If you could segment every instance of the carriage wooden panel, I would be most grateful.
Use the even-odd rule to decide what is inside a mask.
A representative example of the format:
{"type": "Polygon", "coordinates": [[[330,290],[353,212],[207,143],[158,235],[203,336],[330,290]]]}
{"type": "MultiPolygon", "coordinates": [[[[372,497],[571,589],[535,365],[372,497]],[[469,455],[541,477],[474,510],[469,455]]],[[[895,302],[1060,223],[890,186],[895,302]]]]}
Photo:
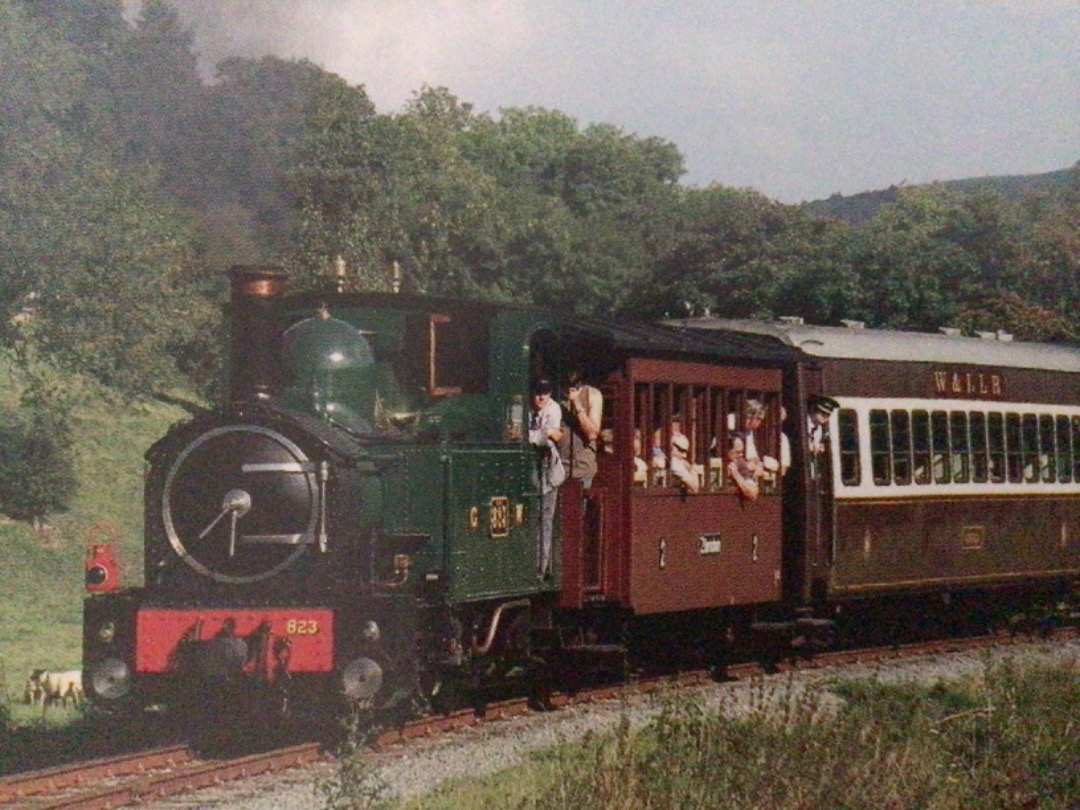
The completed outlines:
{"type": "Polygon", "coordinates": [[[1075,576],[1080,570],[1080,509],[1077,498],[983,498],[838,503],[835,559],[832,571],[832,592],[838,595],[856,595],[895,590],[1002,584],[1037,578],[1075,576]]]}
{"type": "Polygon", "coordinates": [[[631,505],[633,530],[630,542],[629,603],[637,614],[691,610],[779,601],[781,593],[781,514],[779,497],[768,496],[750,504],[729,493],[682,496],[677,495],[634,498],[631,505]]]}
{"type": "Polygon", "coordinates": [[[958,363],[897,362],[851,359],[830,359],[820,358],[826,392],[832,397],[853,396],[965,399],[977,401],[1032,402],[1048,405],[1061,404],[1080,405],[1080,375],[1038,369],[983,367],[958,363]]]}

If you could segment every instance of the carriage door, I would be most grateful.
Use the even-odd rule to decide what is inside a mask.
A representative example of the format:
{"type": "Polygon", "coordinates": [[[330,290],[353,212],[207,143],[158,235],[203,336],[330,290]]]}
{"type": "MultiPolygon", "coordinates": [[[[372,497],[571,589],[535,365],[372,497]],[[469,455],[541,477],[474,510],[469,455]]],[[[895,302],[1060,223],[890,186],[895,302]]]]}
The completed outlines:
{"type": "Polygon", "coordinates": [[[800,439],[794,443],[794,472],[803,485],[791,488],[790,498],[785,500],[785,508],[790,519],[786,523],[785,579],[788,597],[805,604],[828,593],[833,547],[834,502],[832,495],[833,461],[831,448],[815,459],[809,451],[809,419],[808,402],[822,390],[821,372],[816,369],[802,369],[798,386],[798,400],[791,409],[797,414],[793,427],[800,439]]]}
{"type": "Polygon", "coordinates": [[[590,488],[585,490],[578,480],[568,479],[562,488],[560,509],[562,516],[562,572],[563,578],[562,607],[574,607],[610,601],[617,597],[614,591],[620,579],[619,536],[621,516],[618,506],[626,484],[621,473],[625,462],[625,455],[614,439],[620,432],[618,417],[627,410],[621,401],[624,387],[614,382],[595,384],[603,396],[603,420],[597,446],[597,473],[590,488]]]}

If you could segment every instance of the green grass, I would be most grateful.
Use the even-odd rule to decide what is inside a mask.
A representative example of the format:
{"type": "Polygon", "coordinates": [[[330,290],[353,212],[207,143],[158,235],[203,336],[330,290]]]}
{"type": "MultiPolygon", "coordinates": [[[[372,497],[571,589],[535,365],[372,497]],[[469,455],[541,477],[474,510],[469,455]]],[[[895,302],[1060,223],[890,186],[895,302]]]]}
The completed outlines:
{"type": "Polygon", "coordinates": [[[629,810],[909,810],[1010,810],[1037,806],[1041,810],[1076,810],[1080,805],[1080,658],[1063,664],[987,663],[978,677],[926,686],[852,679],[803,693],[786,685],[757,687],[750,707],[731,705],[707,711],[697,704],[672,703],[649,725],[636,731],[624,720],[616,730],[535,754],[527,765],[483,778],[460,780],[418,800],[392,805],[387,788],[362,758],[349,760],[325,792],[328,807],[399,807],[411,810],[478,810],[482,808],[629,810]]]}
{"type": "MultiPolygon", "coordinates": [[[[174,422],[186,416],[180,408],[157,403],[125,404],[93,385],[73,379],[72,386],[79,405],[73,415],[78,489],[69,511],[48,516],[54,531],[46,535],[35,534],[25,522],[0,521],[0,704],[8,697],[14,721],[23,722],[39,717],[41,712],[20,705],[25,677],[32,668],[67,669],[80,667],[84,560],[87,542],[94,527],[109,526],[109,531],[96,530],[99,539],[115,535],[124,584],[141,583],[142,503],[143,456],[147,448],[174,422]]],[[[14,404],[19,395],[19,378],[0,353],[0,400],[14,404]]],[[[55,718],[74,716],[73,712],[57,709],[55,718]]]]}

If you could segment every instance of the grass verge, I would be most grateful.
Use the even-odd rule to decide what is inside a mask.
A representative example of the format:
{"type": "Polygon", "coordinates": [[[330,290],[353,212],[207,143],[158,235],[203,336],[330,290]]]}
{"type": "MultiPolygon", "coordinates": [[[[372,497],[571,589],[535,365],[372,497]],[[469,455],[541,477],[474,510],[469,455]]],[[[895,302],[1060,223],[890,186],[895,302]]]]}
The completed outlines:
{"type": "Polygon", "coordinates": [[[622,810],[748,810],[904,810],[926,808],[936,810],[1005,809],[1074,810],[1080,806],[1080,660],[1059,664],[985,663],[979,677],[929,686],[854,679],[804,691],[791,685],[759,687],[751,701],[707,711],[697,704],[673,703],[645,727],[635,730],[625,718],[616,730],[536,754],[528,765],[484,778],[450,783],[432,795],[399,805],[390,804],[374,770],[355,763],[343,769],[331,807],[401,807],[417,810],[488,808],[622,810]]]}

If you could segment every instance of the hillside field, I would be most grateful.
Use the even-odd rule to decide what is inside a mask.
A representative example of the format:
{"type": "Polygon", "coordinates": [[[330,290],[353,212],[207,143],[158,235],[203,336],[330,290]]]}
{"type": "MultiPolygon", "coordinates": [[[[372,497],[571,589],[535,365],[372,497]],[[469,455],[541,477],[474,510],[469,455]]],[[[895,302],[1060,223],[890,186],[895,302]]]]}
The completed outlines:
{"type": "MultiPolygon", "coordinates": [[[[28,524],[0,516],[0,700],[6,695],[17,720],[25,718],[19,704],[26,675],[34,668],[63,669],[80,667],[84,561],[88,539],[116,536],[124,585],[141,583],[142,486],[145,450],[173,424],[187,415],[181,408],[157,403],[122,403],[94,387],[75,380],[78,403],[74,426],[78,490],[69,512],[48,516],[54,531],[36,535],[28,524]]],[[[5,356],[0,354],[0,400],[13,404],[19,396],[19,379],[5,356]]]]}

